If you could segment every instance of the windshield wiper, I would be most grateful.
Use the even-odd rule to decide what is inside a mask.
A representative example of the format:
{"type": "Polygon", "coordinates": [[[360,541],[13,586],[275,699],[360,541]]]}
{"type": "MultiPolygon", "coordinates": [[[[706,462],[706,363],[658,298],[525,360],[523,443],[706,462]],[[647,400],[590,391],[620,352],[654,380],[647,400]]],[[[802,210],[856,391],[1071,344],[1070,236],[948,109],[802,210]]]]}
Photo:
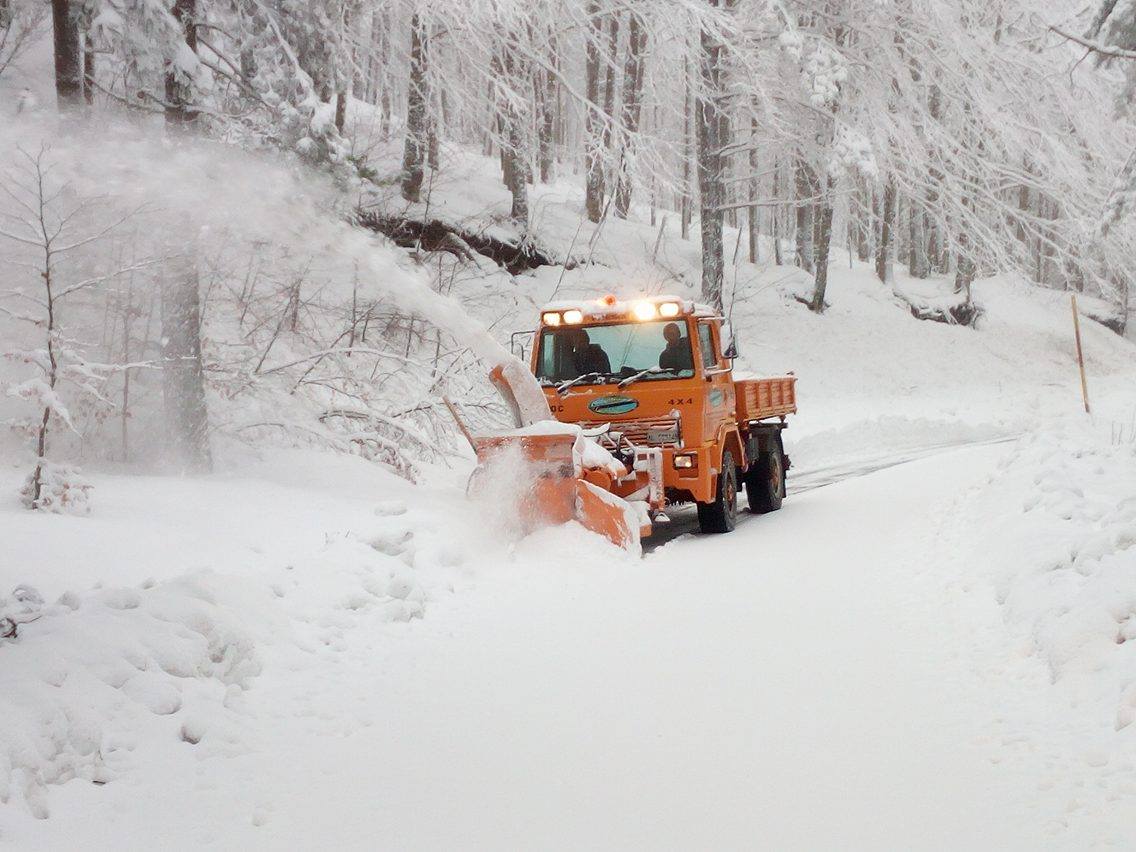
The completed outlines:
{"type": "Polygon", "coordinates": [[[651,367],[640,371],[620,381],[616,387],[623,388],[651,374],[666,373],[675,374],[677,371],[671,368],[651,367]]]}
{"type": "Polygon", "coordinates": [[[584,382],[590,379],[601,378],[609,374],[601,372],[589,372],[576,377],[576,378],[563,382],[557,386],[557,393],[561,395],[565,393],[571,388],[584,382]]]}

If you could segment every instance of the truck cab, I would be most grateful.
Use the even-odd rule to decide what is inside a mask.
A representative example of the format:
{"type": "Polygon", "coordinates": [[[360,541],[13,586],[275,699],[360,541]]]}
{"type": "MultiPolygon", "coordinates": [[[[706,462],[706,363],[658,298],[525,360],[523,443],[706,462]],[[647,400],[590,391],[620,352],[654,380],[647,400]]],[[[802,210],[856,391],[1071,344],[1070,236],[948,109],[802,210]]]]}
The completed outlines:
{"type": "Polygon", "coordinates": [[[650,297],[627,302],[608,296],[595,301],[557,302],[543,308],[532,351],[531,367],[557,420],[576,424],[630,466],[658,465],[663,497],[668,504],[696,503],[704,532],[729,532],[736,523],[738,489],[743,482],[756,512],[779,508],[787,465],[780,438],[786,415],[796,410],[794,377],[735,381],[733,371],[734,346],[723,317],[709,307],[675,297],[650,297]]]}

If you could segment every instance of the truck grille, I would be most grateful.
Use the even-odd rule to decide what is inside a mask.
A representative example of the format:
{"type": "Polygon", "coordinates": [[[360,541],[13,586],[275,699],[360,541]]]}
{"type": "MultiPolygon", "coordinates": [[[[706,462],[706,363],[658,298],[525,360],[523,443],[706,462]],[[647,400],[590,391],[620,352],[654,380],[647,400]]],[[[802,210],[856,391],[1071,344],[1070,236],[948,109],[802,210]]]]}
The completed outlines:
{"type": "Polygon", "coordinates": [[[610,433],[619,432],[631,443],[643,446],[677,446],[681,440],[680,418],[668,416],[667,417],[634,419],[614,421],[582,421],[578,424],[585,429],[593,429],[608,423],[610,433]]]}

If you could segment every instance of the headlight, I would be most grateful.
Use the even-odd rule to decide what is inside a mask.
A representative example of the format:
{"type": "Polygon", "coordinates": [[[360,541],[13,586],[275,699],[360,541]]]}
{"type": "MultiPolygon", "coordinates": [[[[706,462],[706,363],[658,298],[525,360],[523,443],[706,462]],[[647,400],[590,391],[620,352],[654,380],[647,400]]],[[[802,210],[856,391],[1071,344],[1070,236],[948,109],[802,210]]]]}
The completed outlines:
{"type": "Polygon", "coordinates": [[[661,317],[668,318],[672,318],[678,316],[680,312],[680,306],[678,303],[670,302],[660,304],[658,310],[661,317]]]}
{"type": "Polygon", "coordinates": [[[673,458],[673,464],[676,469],[691,469],[696,467],[696,456],[692,455],[675,455],[673,458]]]}
{"type": "Polygon", "coordinates": [[[559,326],[561,323],[561,314],[556,312],[547,312],[542,314],[542,323],[549,326],[559,326]]]}
{"type": "Polygon", "coordinates": [[[565,311],[562,316],[564,323],[569,324],[577,324],[583,322],[583,315],[582,311],[573,309],[565,311]]]}
{"type": "Polygon", "coordinates": [[[639,302],[634,306],[633,311],[634,316],[639,320],[644,321],[652,319],[657,315],[657,311],[655,305],[649,302],[639,302]]]}

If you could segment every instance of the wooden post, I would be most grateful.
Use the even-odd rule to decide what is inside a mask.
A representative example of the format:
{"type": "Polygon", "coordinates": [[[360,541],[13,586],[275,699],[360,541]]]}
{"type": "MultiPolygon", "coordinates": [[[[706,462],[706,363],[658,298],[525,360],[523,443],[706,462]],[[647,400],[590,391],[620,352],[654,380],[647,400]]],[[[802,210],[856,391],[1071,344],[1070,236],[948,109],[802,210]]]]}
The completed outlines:
{"type": "Polygon", "coordinates": [[[1076,294],[1071,294],[1071,301],[1076,347],[1085,412],[1091,413],[1087,387],[1087,383],[1079,323],[1079,316],[1077,305],[1076,294]]]}

